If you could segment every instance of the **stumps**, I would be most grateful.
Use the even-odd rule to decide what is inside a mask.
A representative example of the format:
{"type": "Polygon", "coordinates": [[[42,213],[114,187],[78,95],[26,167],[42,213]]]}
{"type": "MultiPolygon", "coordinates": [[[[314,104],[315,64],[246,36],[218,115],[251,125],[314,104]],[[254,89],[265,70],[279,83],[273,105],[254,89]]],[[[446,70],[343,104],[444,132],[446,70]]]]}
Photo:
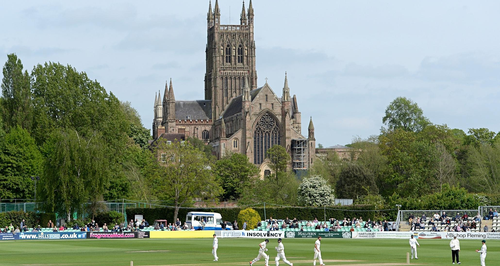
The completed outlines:
{"type": "Polygon", "coordinates": [[[133,261],[131,261],[130,264],[130,266],[133,266],[133,261]]]}
{"type": "Polygon", "coordinates": [[[407,264],[410,264],[410,254],[408,251],[406,254],[406,258],[407,264]]]}

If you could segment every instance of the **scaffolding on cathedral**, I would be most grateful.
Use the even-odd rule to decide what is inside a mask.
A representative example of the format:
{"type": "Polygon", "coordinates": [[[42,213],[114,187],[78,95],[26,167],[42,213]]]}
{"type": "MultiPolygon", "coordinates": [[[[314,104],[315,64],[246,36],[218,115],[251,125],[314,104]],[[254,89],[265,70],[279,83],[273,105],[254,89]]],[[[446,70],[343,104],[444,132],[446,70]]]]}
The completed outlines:
{"type": "Polygon", "coordinates": [[[292,167],[294,170],[307,169],[307,149],[308,141],[304,139],[292,139],[292,167]]]}

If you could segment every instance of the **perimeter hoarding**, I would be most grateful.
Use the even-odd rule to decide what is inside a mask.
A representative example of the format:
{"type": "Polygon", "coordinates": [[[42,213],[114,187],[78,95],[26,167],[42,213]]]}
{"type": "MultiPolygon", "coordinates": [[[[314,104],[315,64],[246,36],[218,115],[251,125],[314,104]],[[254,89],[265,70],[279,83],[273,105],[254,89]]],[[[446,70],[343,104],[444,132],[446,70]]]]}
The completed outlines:
{"type": "Polygon", "coordinates": [[[198,231],[151,231],[150,234],[150,238],[212,238],[215,231],[208,231],[200,230],[198,231]]]}
{"type": "Polygon", "coordinates": [[[289,231],[285,233],[286,238],[316,238],[321,236],[323,238],[351,238],[351,232],[333,232],[303,231],[289,231]]]}
{"type": "Polygon", "coordinates": [[[14,235],[14,238],[21,240],[49,240],[70,239],[85,239],[86,237],[86,232],[33,232],[23,232],[16,235],[14,235]]]}

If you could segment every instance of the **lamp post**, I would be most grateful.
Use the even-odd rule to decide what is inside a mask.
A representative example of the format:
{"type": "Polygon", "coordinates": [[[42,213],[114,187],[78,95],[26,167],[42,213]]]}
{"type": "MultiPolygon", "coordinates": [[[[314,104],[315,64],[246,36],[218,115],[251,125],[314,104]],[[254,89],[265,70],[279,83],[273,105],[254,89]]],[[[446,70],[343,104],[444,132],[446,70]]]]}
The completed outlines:
{"type": "Polygon", "coordinates": [[[38,177],[40,176],[31,176],[30,178],[34,181],[35,187],[35,201],[36,203],[36,198],[37,184],[37,180],[41,179],[38,177]]]}

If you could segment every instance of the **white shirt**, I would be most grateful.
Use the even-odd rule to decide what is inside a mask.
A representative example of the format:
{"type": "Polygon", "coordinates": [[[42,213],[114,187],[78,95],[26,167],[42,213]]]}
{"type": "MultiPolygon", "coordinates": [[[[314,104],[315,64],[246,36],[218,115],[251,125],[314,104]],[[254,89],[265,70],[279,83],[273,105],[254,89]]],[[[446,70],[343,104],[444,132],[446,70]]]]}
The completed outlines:
{"type": "Polygon", "coordinates": [[[410,238],[409,243],[412,248],[416,248],[416,245],[419,245],[418,241],[414,238],[410,238]]]}
{"type": "Polygon", "coordinates": [[[458,239],[452,239],[450,242],[450,246],[452,250],[460,250],[460,244],[458,239]]]}
{"type": "Polygon", "coordinates": [[[261,252],[265,252],[266,247],[266,243],[264,240],[263,242],[259,244],[260,248],[259,252],[260,251],[261,252]]]}
{"type": "Polygon", "coordinates": [[[213,247],[216,247],[214,248],[218,247],[218,238],[216,237],[214,237],[213,242],[213,247]]]}
{"type": "Polygon", "coordinates": [[[480,254],[481,252],[481,256],[486,255],[487,251],[487,248],[485,243],[484,246],[483,244],[479,252],[480,254]]]}
{"type": "Polygon", "coordinates": [[[315,241],[315,252],[320,252],[320,245],[321,241],[319,239],[315,241]]]}
{"type": "Polygon", "coordinates": [[[277,252],[280,253],[284,253],[284,245],[280,242],[276,248],[277,252]]]}

